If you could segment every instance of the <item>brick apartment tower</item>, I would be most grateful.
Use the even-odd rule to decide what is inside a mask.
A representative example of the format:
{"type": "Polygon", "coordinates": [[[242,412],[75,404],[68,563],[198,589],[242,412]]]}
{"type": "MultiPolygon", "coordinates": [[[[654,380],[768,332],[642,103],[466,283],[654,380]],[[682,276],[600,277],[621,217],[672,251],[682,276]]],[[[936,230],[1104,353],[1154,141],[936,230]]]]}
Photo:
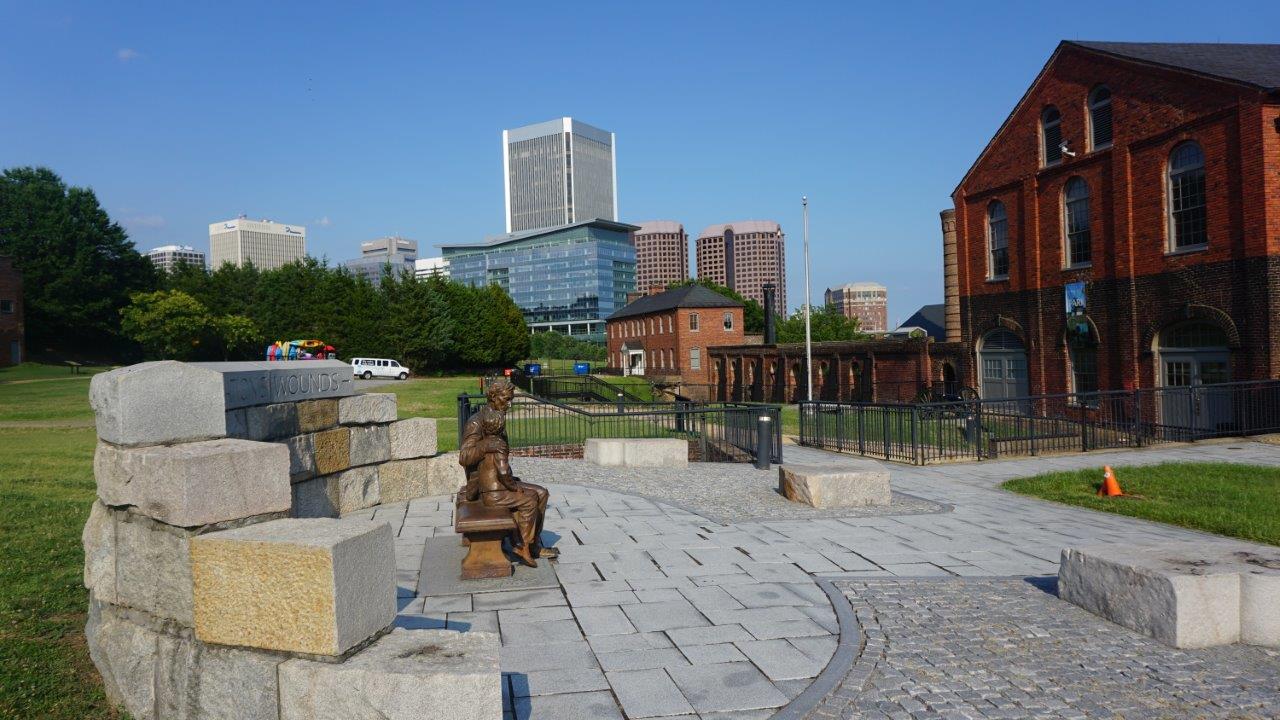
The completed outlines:
{"type": "Polygon", "coordinates": [[[785,315],[786,302],[785,236],[778,222],[767,220],[748,220],[708,226],[700,234],[696,243],[697,263],[697,277],[731,288],[744,297],[764,304],[763,285],[773,283],[777,289],[777,307],[771,310],[776,314],[785,315]]]}
{"type": "MultiPolygon", "coordinates": [[[[986,397],[1163,386],[1182,386],[1280,377],[1280,45],[1127,43],[1063,41],[953,192],[957,286],[962,339],[974,363],[967,379],[986,397]]],[[[1229,426],[1230,406],[1197,414],[1208,429],[1229,426]]]]}
{"type": "Polygon", "coordinates": [[[880,284],[871,282],[848,283],[835,288],[828,288],[824,294],[825,305],[835,305],[847,318],[855,318],[859,320],[859,326],[862,331],[871,333],[888,331],[887,300],[887,288],[880,284]]]}
{"type": "Polygon", "coordinates": [[[651,220],[638,223],[641,228],[634,233],[634,242],[636,250],[636,289],[643,294],[655,286],[665,288],[670,284],[684,281],[689,278],[689,267],[688,236],[681,222],[667,220],[651,220]]]}
{"type": "Polygon", "coordinates": [[[22,361],[25,355],[24,334],[24,312],[22,275],[14,266],[10,257],[0,255],[0,366],[16,365],[22,361]]]}

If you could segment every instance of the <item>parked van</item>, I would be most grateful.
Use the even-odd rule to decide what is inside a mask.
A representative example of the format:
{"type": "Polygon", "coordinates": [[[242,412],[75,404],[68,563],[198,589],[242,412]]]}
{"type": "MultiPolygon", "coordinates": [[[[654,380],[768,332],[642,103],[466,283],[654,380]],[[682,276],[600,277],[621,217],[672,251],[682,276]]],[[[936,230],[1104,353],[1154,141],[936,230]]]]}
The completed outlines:
{"type": "Polygon", "coordinates": [[[376,377],[395,378],[402,380],[409,378],[409,370],[394,360],[371,358],[353,358],[351,362],[354,376],[365,379],[376,377]]]}

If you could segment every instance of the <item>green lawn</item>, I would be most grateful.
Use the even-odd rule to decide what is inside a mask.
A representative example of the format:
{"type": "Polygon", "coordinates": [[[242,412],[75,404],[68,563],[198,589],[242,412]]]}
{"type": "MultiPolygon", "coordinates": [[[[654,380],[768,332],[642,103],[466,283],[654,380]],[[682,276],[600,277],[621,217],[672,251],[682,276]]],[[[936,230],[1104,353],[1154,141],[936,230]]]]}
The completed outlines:
{"type": "Polygon", "coordinates": [[[1113,467],[1123,491],[1130,497],[1105,498],[1095,495],[1104,473],[1102,468],[1045,474],[1006,482],[1003,487],[1014,492],[1073,505],[1147,519],[1273,545],[1280,544],[1280,468],[1221,463],[1168,463],[1150,466],[1113,467]]]}
{"type": "Polygon", "coordinates": [[[480,392],[480,376],[446,376],[441,377],[420,377],[401,382],[392,383],[374,388],[370,392],[391,392],[397,395],[399,418],[424,417],[437,418],[438,448],[442,451],[457,449],[457,396],[461,393],[476,394],[480,392]]]}

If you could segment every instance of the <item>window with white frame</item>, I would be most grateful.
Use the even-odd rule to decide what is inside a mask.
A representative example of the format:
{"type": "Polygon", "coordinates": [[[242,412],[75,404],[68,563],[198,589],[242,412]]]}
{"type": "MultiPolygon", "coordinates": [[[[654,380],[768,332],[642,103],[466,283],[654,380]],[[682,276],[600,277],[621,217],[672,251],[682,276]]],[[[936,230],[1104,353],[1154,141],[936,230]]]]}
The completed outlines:
{"type": "Polygon", "coordinates": [[[1095,150],[1109,147],[1112,142],[1112,101],[1110,89],[1105,86],[1098,86],[1090,93],[1088,101],[1089,111],[1091,148],[1095,150]]]}
{"type": "Polygon", "coordinates": [[[733,331],[733,314],[730,312],[725,312],[723,318],[723,324],[724,330],[729,331],[733,331]]]}
{"type": "Polygon", "coordinates": [[[700,347],[692,347],[689,352],[690,369],[695,370],[699,370],[701,361],[700,352],[700,347]]]}
{"type": "Polygon", "coordinates": [[[1008,277],[1009,269],[1008,242],[1008,220],[1004,204],[997,200],[989,205],[987,214],[988,258],[988,279],[1004,279],[1008,277]]]}
{"type": "Polygon", "coordinates": [[[1187,141],[1176,146],[1170,154],[1168,170],[1168,199],[1170,250],[1175,251],[1207,245],[1206,188],[1204,157],[1200,145],[1194,141],[1187,141]]]}
{"type": "Polygon", "coordinates": [[[1091,263],[1091,243],[1089,189],[1087,184],[1081,177],[1073,177],[1065,184],[1063,197],[1065,262],[1068,267],[1077,267],[1091,263]]]}
{"type": "Polygon", "coordinates": [[[699,331],[699,313],[690,313],[689,318],[689,327],[690,331],[699,331]]]}

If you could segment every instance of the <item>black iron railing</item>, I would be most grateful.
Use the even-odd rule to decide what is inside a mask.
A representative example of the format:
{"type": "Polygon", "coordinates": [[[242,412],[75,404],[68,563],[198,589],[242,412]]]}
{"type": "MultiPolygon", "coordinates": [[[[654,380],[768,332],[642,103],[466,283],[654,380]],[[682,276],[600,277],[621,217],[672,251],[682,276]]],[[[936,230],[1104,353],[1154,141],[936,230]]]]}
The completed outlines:
{"type": "MultiPolygon", "coordinates": [[[[691,457],[705,461],[754,462],[760,449],[757,434],[759,417],[769,417],[772,439],[765,451],[773,463],[782,463],[781,410],[779,406],[758,404],[640,403],[570,405],[545,398],[521,395],[516,397],[507,412],[506,431],[512,448],[529,448],[583,444],[587,438],[677,438],[692,441],[691,457]]],[[[486,402],[484,395],[458,395],[459,445],[466,420],[486,402]]]]}
{"type": "Polygon", "coordinates": [[[1121,448],[1280,431],[1280,379],[1217,384],[983,400],[907,404],[873,403],[803,402],[800,406],[800,444],[916,464],[944,461],[1121,448]]]}

